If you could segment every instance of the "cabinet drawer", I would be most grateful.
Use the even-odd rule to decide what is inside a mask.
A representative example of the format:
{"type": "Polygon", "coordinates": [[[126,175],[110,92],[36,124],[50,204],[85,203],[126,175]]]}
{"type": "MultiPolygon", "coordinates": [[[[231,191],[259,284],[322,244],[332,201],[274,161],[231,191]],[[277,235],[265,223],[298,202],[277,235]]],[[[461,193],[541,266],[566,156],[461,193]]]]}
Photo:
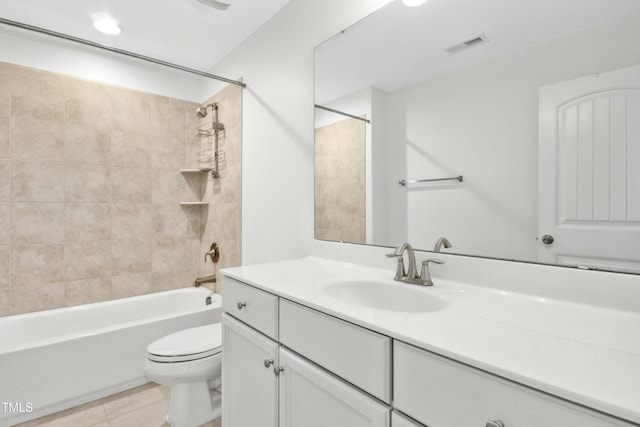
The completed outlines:
{"type": "Polygon", "coordinates": [[[488,421],[499,420],[507,427],[569,426],[592,427],[632,426],[631,425],[520,385],[485,372],[400,342],[394,341],[394,407],[425,424],[434,427],[484,426],[488,421]]]}
{"type": "Polygon", "coordinates": [[[391,400],[391,338],[382,335],[288,301],[280,299],[280,342],[286,346],[388,404],[391,400]]]}
{"type": "Polygon", "coordinates": [[[223,311],[242,321],[268,336],[276,340],[278,337],[278,297],[274,295],[225,276],[223,276],[222,288],[223,298],[223,311]]]}

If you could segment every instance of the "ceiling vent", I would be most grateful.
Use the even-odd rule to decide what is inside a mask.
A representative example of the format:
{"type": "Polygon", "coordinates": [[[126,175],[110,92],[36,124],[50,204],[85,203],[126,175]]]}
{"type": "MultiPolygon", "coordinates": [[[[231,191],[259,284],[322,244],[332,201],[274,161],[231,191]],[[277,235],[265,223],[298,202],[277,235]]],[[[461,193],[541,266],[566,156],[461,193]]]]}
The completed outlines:
{"type": "Polygon", "coordinates": [[[459,53],[470,48],[488,42],[484,34],[481,34],[477,36],[469,39],[465,41],[454,45],[444,49],[444,50],[450,54],[454,54],[459,53]]]}

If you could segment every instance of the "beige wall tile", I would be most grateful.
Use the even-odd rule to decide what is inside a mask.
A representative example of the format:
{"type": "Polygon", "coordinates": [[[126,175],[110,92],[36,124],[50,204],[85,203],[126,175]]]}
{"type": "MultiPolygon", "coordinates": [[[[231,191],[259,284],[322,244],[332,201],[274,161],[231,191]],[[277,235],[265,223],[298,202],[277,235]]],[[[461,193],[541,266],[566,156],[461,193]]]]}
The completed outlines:
{"type": "Polygon", "coordinates": [[[138,133],[128,133],[117,131],[111,131],[111,157],[113,166],[122,167],[148,168],[150,165],[150,136],[138,133]]]}
{"type": "Polygon", "coordinates": [[[98,278],[94,279],[69,281],[66,282],[65,291],[65,301],[66,305],[76,305],[85,304],[108,300],[111,298],[111,282],[110,278],[98,278]]]}
{"type": "Polygon", "coordinates": [[[151,272],[152,239],[117,239],[111,241],[111,249],[112,269],[113,275],[121,275],[126,274],[151,272]]]}
{"type": "Polygon", "coordinates": [[[117,203],[119,204],[113,204],[111,212],[112,216],[112,239],[144,238],[151,236],[153,213],[149,204],[145,204],[117,203]]]}
{"type": "Polygon", "coordinates": [[[89,166],[82,166],[66,165],[65,172],[65,202],[88,203],[106,203],[111,202],[111,173],[110,168],[89,166]]]}
{"type": "Polygon", "coordinates": [[[64,244],[65,274],[65,281],[71,281],[98,278],[105,278],[110,277],[112,273],[110,250],[110,241],[87,241],[85,242],[68,242],[64,244]]]}
{"type": "Polygon", "coordinates": [[[218,238],[224,250],[221,265],[238,265],[240,261],[241,108],[242,89],[225,89],[215,100],[221,104],[220,119],[228,129],[220,143],[229,156],[224,177],[213,183],[205,176],[183,176],[179,172],[180,167],[197,167],[197,153],[202,145],[195,130],[201,121],[194,111],[198,104],[119,88],[0,62],[0,314],[25,312],[191,286],[196,276],[218,270],[215,266],[203,263],[203,250],[218,238]],[[201,199],[210,200],[212,208],[182,208],[179,201],[201,199]],[[50,300],[32,299],[35,287],[50,300]],[[204,226],[215,217],[216,225],[204,226]]]}
{"type": "Polygon", "coordinates": [[[166,238],[185,239],[187,235],[187,218],[185,214],[185,210],[177,203],[171,204],[152,204],[153,220],[153,224],[152,233],[154,237],[166,238]]]}
{"type": "Polygon", "coordinates": [[[10,246],[0,246],[0,289],[8,289],[11,285],[9,281],[10,269],[10,246]]]}
{"type": "Polygon", "coordinates": [[[65,284],[61,282],[59,283],[50,283],[45,285],[37,284],[31,284],[18,288],[12,288],[9,292],[9,314],[18,314],[59,308],[65,306],[65,284]]]}
{"type": "Polygon", "coordinates": [[[185,241],[181,239],[163,238],[153,238],[152,257],[152,272],[167,273],[171,272],[184,271],[185,269],[185,264],[187,260],[186,245],[185,241]]]}
{"type": "Polygon", "coordinates": [[[59,163],[24,161],[12,161],[11,176],[11,200],[18,202],[63,202],[65,191],[65,168],[63,164],[59,163]]]}
{"type": "Polygon", "coordinates": [[[149,133],[151,123],[155,123],[151,116],[151,95],[140,92],[119,88],[114,88],[111,99],[112,113],[112,129],[128,132],[132,132],[149,133]]]}
{"type": "Polygon", "coordinates": [[[26,117],[17,117],[12,119],[11,140],[12,157],[15,159],[32,160],[45,160],[51,162],[64,162],[65,138],[64,124],[39,120],[28,116],[26,117]]]}
{"type": "Polygon", "coordinates": [[[152,203],[177,203],[185,197],[185,180],[178,169],[172,170],[152,170],[152,203]]]}
{"type": "Polygon", "coordinates": [[[112,173],[111,179],[112,191],[112,201],[115,203],[147,203],[151,202],[151,192],[150,169],[122,168],[114,168],[111,169],[112,173]]]}
{"type": "Polygon", "coordinates": [[[159,272],[151,272],[151,287],[153,292],[157,292],[193,286],[194,286],[195,277],[192,276],[188,270],[180,270],[179,271],[159,272]]]}
{"type": "Polygon", "coordinates": [[[152,292],[151,279],[151,272],[146,272],[144,273],[137,273],[121,275],[116,275],[112,276],[111,280],[112,298],[124,298],[134,296],[147,294],[152,292]]]}
{"type": "Polygon", "coordinates": [[[13,203],[11,211],[11,242],[18,245],[27,244],[52,243],[64,241],[64,204],[60,203],[13,203]]]}
{"type": "Polygon", "coordinates": [[[11,278],[11,284],[12,288],[26,286],[34,283],[45,284],[64,282],[65,263],[64,258],[64,245],[61,243],[51,244],[27,245],[22,246],[13,244],[11,250],[10,258],[11,278]]]}
{"type": "Polygon", "coordinates": [[[10,117],[0,117],[0,158],[9,158],[11,153],[10,140],[10,117]]]}
{"type": "Polygon", "coordinates": [[[6,117],[10,116],[11,98],[11,74],[5,70],[0,70],[0,117],[6,117]]]}
{"type": "Polygon", "coordinates": [[[10,311],[10,303],[9,305],[10,297],[10,291],[8,290],[0,290],[0,316],[6,316],[11,314],[10,311]]]}
{"type": "Polygon", "coordinates": [[[107,240],[111,238],[111,204],[98,204],[74,203],[72,204],[65,204],[65,228],[65,241],[100,240],[107,240]]]}
{"type": "Polygon", "coordinates": [[[69,125],[64,126],[64,154],[65,162],[75,164],[80,164],[109,166],[111,163],[111,148],[110,131],[105,129],[96,129],[88,127],[69,125]]]}
{"type": "MultiPolygon", "coordinates": [[[[161,136],[167,136],[175,138],[184,138],[186,122],[184,104],[177,104],[169,98],[158,96],[152,96],[150,106],[151,121],[153,124],[150,129],[150,134],[161,136]]],[[[195,111],[195,107],[191,107],[191,111],[195,111]]]]}
{"type": "Polygon", "coordinates": [[[13,73],[11,99],[11,110],[12,116],[30,117],[43,120],[63,122],[65,117],[64,110],[64,104],[65,84],[67,78],[54,74],[32,70],[15,68],[13,73]]]}
{"type": "Polygon", "coordinates": [[[67,89],[65,99],[65,114],[67,122],[97,128],[112,129],[112,105],[110,96],[114,93],[113,88],[95,83],[87,82],[79,80],[67,89]]]}
{"type": "Polygon", "coordinates": [[[161,169],[159,168],[176,170],[185,167],[186,146],[184,142],[184,139],[158,136],[152,139],[150,150],[151,154],[151,167],[155,169],[161,169]]]}
{"type": "Polygon", "coordinates": [[[6,160],[0,159],[0,201],[10,201],[11,189],[10,185],[11,183],[11,160],[6,160]]]}

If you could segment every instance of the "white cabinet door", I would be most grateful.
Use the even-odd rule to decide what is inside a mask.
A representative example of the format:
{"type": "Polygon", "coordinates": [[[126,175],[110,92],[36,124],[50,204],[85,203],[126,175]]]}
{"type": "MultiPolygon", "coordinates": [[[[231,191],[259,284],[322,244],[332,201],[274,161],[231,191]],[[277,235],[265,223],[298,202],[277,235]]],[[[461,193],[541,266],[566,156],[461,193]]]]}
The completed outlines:
{"type": "Polygon", "coordinates": [[[281,349],[279,354],[280,366],[282,370],[280,374],[280,427],[390,427],[390,409],[386,406],[351,386],[286,350],[281,349]]]}
{"type": "Polygon", "coordinates": [[[251,328],[236,320],[224,313],[222,317],[223,332],[222,349],[222,422],[225,427],[276,427],[278,423],[277,405],[278,401],[278,381],[273,368],[278,364],[278,344],[251,328]]]}
{"type": "Polygon", "coordinates": [[[392,413],[392,427],[423,427],[422,424],[419,424],[411,420],[407,417],[400,414],[398,411],[394,410],[392,413]]]}

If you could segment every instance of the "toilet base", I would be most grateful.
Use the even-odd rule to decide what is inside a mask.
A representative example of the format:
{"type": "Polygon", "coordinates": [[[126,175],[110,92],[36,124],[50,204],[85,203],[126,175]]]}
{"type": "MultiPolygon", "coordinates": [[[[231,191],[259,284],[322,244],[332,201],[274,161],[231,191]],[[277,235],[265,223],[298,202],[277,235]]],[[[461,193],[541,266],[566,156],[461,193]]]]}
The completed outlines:
{"type": "Polygon", "coordinates": [[[167,423],[173,427],[195,427],[213,420],[221,415],[220,394],[218,390],[209,390],[207,381],[182,383],[171,385],[169,409],[167,416],[167,423]]]}

